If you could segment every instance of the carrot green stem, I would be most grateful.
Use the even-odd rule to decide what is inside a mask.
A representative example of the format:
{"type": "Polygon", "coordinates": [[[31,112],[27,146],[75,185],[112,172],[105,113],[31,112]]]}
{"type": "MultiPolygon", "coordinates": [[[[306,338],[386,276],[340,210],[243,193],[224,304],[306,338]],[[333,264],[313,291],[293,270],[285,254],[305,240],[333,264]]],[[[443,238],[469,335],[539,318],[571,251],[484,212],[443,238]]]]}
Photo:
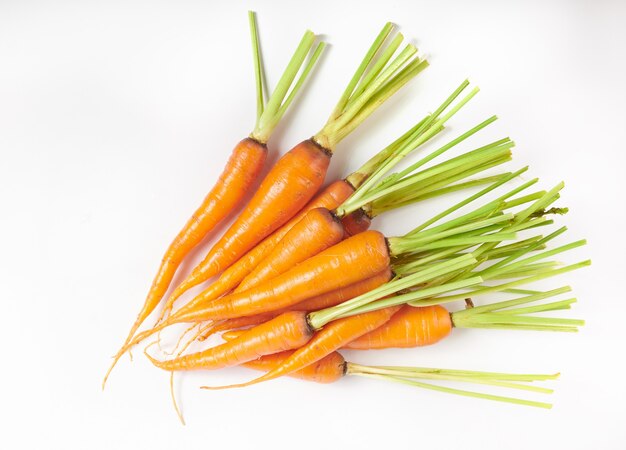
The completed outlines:
{"type": "Polygon", "coordinates": [[[256,17],[256,13],[250,10],[248,13],[250,31],[252,44],[255,78],[257,102],[257,115],[256,120],[259,121],[264,109],[264,73],[261,58],[261,53],[259,43],[256,17]]]}
{"type": "MultiPolygon", "coordinates": [[[[353,309],[358,308],[385,297],[411,287],[420,285],[420,284],[455,270],[471,265],[477,261],[469,254],[467,254],[453,260],[435,264],[404,278],[402,278],[388,282],[379,287],[336,306],[320,310],[309,314],[309,324],[315,329],[319,329],[327,323],[337,318],[342,317],[353,309]]],[[[482,282],[480,279],[473,281],[465,286],[482,282]]],[[[446,289],[436,291],[439,292],[446,292],[446,289]]]]}
{"type": "MultiPolygon", "coordinates": [[[[437,108],[433,114],[429,114],[399,138],[368,161],[352,175],[347,180],[355,187],[360,188],[363,182],[374,174],[378,174],[382,171],[388,172],[406,156],[442,130],[443,126],[429,133],[429,138],[421,141],[421,138],[439,116],[456,98],[467,85],[466,81],[458,88],[437,108]],[[358,181],[358,186],[354,182],[358,181]]],[[[495,116],[467,133],[462,139],[457,138],[458,142],[447,144],[450,146],[437,150],[423,159],[421,165],[434,158],[459,142],[480,130],[496,119],[495,116]]],[[[370,183],[370,190],[374,187],[382,185],[384,183],[370,183]]],[[[361,196],[362,189],[357,189],[361,196]]],[[[415,166],[414,170],[418,168],[420,166],[415,166]]]]}
{"type": "MultiPolygon", "coordinates": [[[[315,51],[308,64],[303,71],[301,76],[294,86],[290,95],[287,97],[288,92],[305,61],[315,41],[315,36],[312,31],[307,31],[302,38],[296,50],[272,93],[257,120],[255,128],[250,136],[259,142],[266,143],[274,129],[282,118],[287,108],[301,87],[304,81],[323,50],[325,44],[320,44],[315,51]]],[[[252,29],[256,31],[254,17],[251,16],[250,21],[252,29]]],[[[258,40],[253,36],[253,45],[258,45],[258,40]]],[[[257,90],[257,103],[261,98],[257,90]]],[[[257,81],[257,88],[258,90],[262,82],[257,81]]]]}
{"type": "Polygon", "coordinates": [[[381,163],[388,159],[393,154],[399,150],[403,145],[407,141],[415,134],[419,134],[425,127],[430,116],[428,115],[420,121],[400,137],[370,159],[358,169],[348,176],[345,180],[355,188],[360,187],[365,179],[366,179],[379,167],[381,163]]]}
{"type": "Polygon", "coordinates": [[[360,373],[359,376],[384,380],[421,388],[431,390],[468,397],[477,398],[508,403],[549,409],[553,406],[548,403],[539,402],[520,399],[476,392],[451,388],[433,384],[421,382],[409,379],[387,375],[383,375],[366,373],[360,373]]]}
{"type": "MultiPolygon", "coordinates": [[[[443,218],[492,191],[498,187],[527,171],[529,167],[525,167],[503,178],[491,185],[483,189],[477,193],[461,201],[442,212],[434,216],[419,226],[409,232],[404,236],[410,236],[418,233],[443,218]]],[[[435,228],[441,229],[472,218],[494,209],[503,201],[527,188],[538,181],[537,178],[525,183],[493,201],[488,203],[479,209],[460,217],[460,218],[450,221],[435,228]]]]}
{"type": "Polygon", "coordinates": [[[565,273],[591,265],[591,260],[587,260],[560,268],[547,271],[540,275],[536,275],[493,286],[486,286],[460,293],[447,296],[410,303],[413,306],[427,306],[437,304],[441,304],[464,299],[468,297],[475,297],[486,294],[495,292],[499,292],[516,287],[565,273]]]}
{"type": "Polygon", "coordinates": [[[393,25],[387,22],[371,46],[348,84],[335,108],[323,128],[312,138],[319,144],[328,151],[332,152],[337,144],[351,132],[392,95],[405,84],[427,66],[427,62],[416,56],[417,50],[414,45],[409,44],[392,60],[393,55],[399,47],[403,39],[402,35],[398,34],[387,46],[385,50],[380,52],[393,29],[393,25]]]}
{"type": "MultiPolygon", "coordinates": [[[[443,369],[437,369],[405,367],[400,367],[388,368],[372,366],[363,366],[352,363],[347,363],[347,374],[368,373],[372,374],[387,375],[404,378],[415,379],[422,379],[440,381],[453,381],[487,385],[516,389],[548,394],[553,393],[552,389],[544,388],[512,381],[505,378],[515,378],[515,374],[504,374],[497,376],[488,373],[484,374],[480,372],[464,371],[455,371],[443,369]]],[[[520,374],[517,381],[527,382],[530,381],[536,381],[537,378],[527,374],[520,374]]],[[[555,375],[539,375],[543,380],[550,379],[554,379],[555,375]]]]}
{"type": "Polygon", "coordinates": [[[559,378],[560,374],[517,374],[497,372],[470,371],[466,370],[430,368],[422,367],[388,366],[363,366],[348,362],[347,373],[351,373],[351,370],[367,370],[372,369],[407,372],[414,374],[441,374],[461,376],[468,376],[483,379],[490,379],[504,381],[508,381],[531,382],[538,381],[555,380],[559,378]]]}
{"type": "MultiPolygon", "coordinates": [[[[479,92],[478,88],[474,89],[447,113],[439,119],[438,115],[463,91],[469,82],[465,81],[443,104],[443,109],[440,107],[435,114],[431,115],[431,120],[436,119],[423,134],[419,135],[415,140],[409,142],[391,158],[384,164],[379,167],[351,197],[352,202],[356,202],[367,192],[371,191],[372,187],[378,184],[387,173],[407,154],[427,141],[455,114],[479,92]]],[[[487,121],[465,134],[471,135],[495,120],[495,118],[487,121]]],[[[449,148],[445,146],[434,153],[431,159],[437,156],[458,143],[453,140],[449,148]]],[[[456,139],[464,140],[467,136],[463,135],[456,139]]],[[[415,167],[427,163],[428,159],[415,167]]]]}
{"type": "Polygon", "coordinates": [[[392,23],[387,22],[369,49],[346,88],[334,110],[329,119],[330,120],[335,118],[341,115],[353,92],[369,65],[374,58],[376,54],[382,46],[394,27],[392,23]]]}

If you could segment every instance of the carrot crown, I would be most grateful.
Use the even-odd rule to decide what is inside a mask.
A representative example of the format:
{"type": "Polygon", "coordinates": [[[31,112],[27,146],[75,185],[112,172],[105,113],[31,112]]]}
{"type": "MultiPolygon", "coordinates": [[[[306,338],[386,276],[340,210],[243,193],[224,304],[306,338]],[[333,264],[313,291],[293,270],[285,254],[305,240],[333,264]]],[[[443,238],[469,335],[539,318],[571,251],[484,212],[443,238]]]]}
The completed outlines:
{"type": "Polygon", "coordinates": [[[265,82],[257,29],[255,12],[249,11],[249,20],[254,62],[257,108],[257,114],[256,125],[250,136],[261,143],[266,143],[274,130],[282,118],[318,60],[326,45],[324,42],[319,43],[311,54],[315,39],[315,35],[310,31],[306,31],[274,90],[265,104],[264,99],[264,90],[265,82]],[[306,58],[310,54],[309,62],[304,65],[306,58]],[[298,72],[301,72],[297,80],[294,84],[298,72]]]}
{"type": "Polygon", "coordinates": [[[324,126],[313,138],[319,145],[332,152],[337,144],[350,133],[369,116],[382,104],[410,80],[428,66],[427,61],[417,56],[417,48],[410,43],[392,60],[391,59],[403,40],[403,36],[399,33],[383,48],[394,27],[392,23],[387,23],[383,28],[371,46],[348,84],[335,108],[324,126]]]}

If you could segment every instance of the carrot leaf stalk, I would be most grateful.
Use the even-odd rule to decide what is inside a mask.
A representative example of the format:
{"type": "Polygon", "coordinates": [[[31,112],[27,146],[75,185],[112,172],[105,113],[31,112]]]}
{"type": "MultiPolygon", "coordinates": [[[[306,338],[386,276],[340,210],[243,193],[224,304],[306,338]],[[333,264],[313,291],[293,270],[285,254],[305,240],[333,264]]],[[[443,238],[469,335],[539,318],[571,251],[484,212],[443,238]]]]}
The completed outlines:
{"type": "Polygon", "coordinates": [[[254,13],[249,13],[255,70],[257,105],[257,119],[255,127],[250,136],[259,142],[266,143],[273,131],[280,121],[319,58],[326,45],[324,42],[319,43],[311,54],[315,39],[314,32],[306,31],[274,90],[268,99],[265,105],[263,101],[263,89],[264,81],[263,70],[261,65],[258,38],[254,13]],[[306,57],[310,54],[309,60],[305,66],[306,57]],[[301,72],[299,77],[294,84],[298,72],[301,72]]]}
{"type": "Polygon", "coordinates": [[[394,27],[392,23],[387,23],[378,35],[358,67],[325,125],[312,139],[331,153],[337,144],[349,134],[379,107],[383,103],[409,81],[429,65],[427,61],[417,56],[417,49],[411,44],[406,45],[392,61],[392,57],[402,42],[403,36],[399,33],[384,46],[394,27]]]}
{"type": "Polygon", "coordinates": [[[257,97],[257,111],[256,120],[258,121],[263,113],[265,104],[264,100],[265,78],[263,64],[261,57],[256,16],[255,12],[249,10],[248,15],[252,47],[255,78],[255,89],[257,97]]]}
{"type": "Polygon", "coordinates": [[[347,375],[354,375],[394,382],[420,388],[469,397],[477,398],[514,404],[550,409],[552,405],[548,403],[458,389],[422,381],[425,380],[439,382],[455,382],[484,385],[505,388],[522,390],[550,395],[554,390],[521,383],[537,381],[554,380],[558,378],[559,374],[544,375],[540,374],[513,374],[426,368],[412,367],[405,367],[365,366],[347,362],[347,375]]]}

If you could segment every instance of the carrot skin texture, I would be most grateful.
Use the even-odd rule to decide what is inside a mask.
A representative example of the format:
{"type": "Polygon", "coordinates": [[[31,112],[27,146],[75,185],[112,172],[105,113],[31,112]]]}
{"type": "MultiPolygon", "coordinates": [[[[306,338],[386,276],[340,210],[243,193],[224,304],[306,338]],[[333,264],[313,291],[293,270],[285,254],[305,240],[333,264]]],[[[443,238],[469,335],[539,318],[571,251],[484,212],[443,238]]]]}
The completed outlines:
{"type": "MultiPolygon", "coordinates": [[[[297,304],[288,309],[294,311],[313,311],[337,305],[345,301],[367,292],[391,280],[393,275],[391,269],[387,269],[367,279],[316,297],[311,298],[297,304]]],[[[275,312],[229,319],[217,324],[209,329],[199,340],[203,340],[214,333],[257,325],[273,318],[286,311],[282,310],[275,312]]],[[[222,336],[226,336],[225,332],[222,336]]]]}
{"type": "Polygon", "coordinates": [[[435,344],[450,334],[453,325],[449,312],[443,307],[439,305],[423,307],[413,307],[405,304],[389,321],[378,328],[348,343],[343,348],[365,350],[370,349],[403,348],[416,347],[435,344]]]}
{"type": "MultiPolygon", "coordinates": [[[[182,261],[194,247],[238,206],[253,186],[260,174],[267,156],[267,146],[251,138],[245,138],[236,145],[228,161],[217,182],[204,199],[202,203],[178,234],[166,251],[143,306],[134,323],[127,337],[123,347],[127,345],[145,320],[154,310],[158,305],[167,291],[176,272],[182,261]]],[[[113,362],[114,366],[121,355],[117,355],[113,362]]]]}
{"type": "MultiPolygon", "coordinates": [[[[345,376],[346,368],[346,362],[342,355],[337,352],[333,352],[316,362],[297,371],[291,373],[289,376],[307,381],[326,384],[336,382],[345,376]]],[[[287,358],[293,354],[293,351],[287,351],[276,354],[267,355],[243,364],[244,367],[259,371],[268,372],[281,365],[287,358]]]]}
{"type": "Polygon", "coordinates": [[[358,209],[352,213],[347,215],[341,219],[347,236],[353,236],[364,231],[368,230],[371,224],[371,219],[362,209],[358,209]]]}
{"type": "Polygon", "coordinates": [[[274,249],[241,283],[234,291],[235,293],[244,291],[272,278],[282,274],[303,261],[321,252],[343,240],[345,233],[342,223],[326,208],[317,208],[310,211],[288,232],[274,249]]]}
{"type": "Polygon", "coordinates": [[[313,333],[306,319],[306,312],[290,312],[281,315],[271,320],[244,332],[240,337],[232,341],[195,353],[182,356],[169,360],[161,361],[147,355],[153,364],[162,369],[170,371],[191,370],[212,370],[239,365],[266,355],[294,349],[304,345],[311,337],[313,333]]]}
{"type": "Polygon", "coordinates": [[[205,258],[177,288],[170,299],[170,304],[187,290],[224,271],[258,243],[292,218],[315,194],[323,183],[330,161],[330,154],[309,138],[297,145],[279,160],[265,178],[244,210],[233,224],[213,247],[205,258]]]}
{"type": "Polygon", "coordinates": [[[175,313],[168,319],[168,323],[191,322],[226,319],[243,316],[260,314],[290,307],[306,299],[344,287],[376,275],[389,267],[390,257],[385,237],[377,231],[366,231],[345,240],[294,267],[290,270],[249,290],[231,294],[216,300],[202,307],[183,314],[175,313]]]}
{"type": "Polygon", "coordinates": [[[278,244],[287,233],[293,227],[310,211],[316,208],[326,208],[330,210],[334,209],[340,205],[354,192],[354,188],[347,182],[340,180],[332,183],[305,206],[302,211],[247,253],[243,257],[221,274],[219,278],[195,298],[181,308],[180,312],[188,311],[216,299],[237,287],[245,277],[249,275],[257,266],[278,244]]]}

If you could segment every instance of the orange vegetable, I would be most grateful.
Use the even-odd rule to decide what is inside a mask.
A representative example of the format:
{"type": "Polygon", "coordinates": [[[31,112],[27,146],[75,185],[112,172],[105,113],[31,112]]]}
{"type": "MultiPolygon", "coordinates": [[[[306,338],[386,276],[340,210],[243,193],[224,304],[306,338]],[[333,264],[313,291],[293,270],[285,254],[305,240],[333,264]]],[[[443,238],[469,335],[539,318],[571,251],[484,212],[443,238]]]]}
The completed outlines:
{"type": "MultiPolygon", "coordinates": [[[[244,387],[292,373],[315,363],[360,336],[376,329],[389,320],[400,307],[396,306],[353,316],[331,322],[312,336],[309,334],[309,340],[303,335],[301,340],[307,342],[302,345],[279,366],[259,378],[246,383],[222,387],[210,388],[215,389],[234,387],[244,387]]],[[[246,332],[238,338],[215,348],[247,341],[246,332]]],[[[265,346],[262,350],[268,354],[275,353],[285,350],[284,348],[270,353],[265,346]]],[[[307,333],[312,333],[312,328],[308,327],[307,333]]],[[[272,323],[271,321],[261,326],[272,323]]]]}
{"type": "Polygon", "coordinates": [[[200,294],[180,309],[181,314],[194,308],[201,304],[209,302],[227,293],[239,285],[242,280],[253,271],[256,266],[270,253],[292,227],[296,224],[311,210],[317,208],[324,208],[333,209],[338,206],[354,192],[354,188],[346,181],[340,180],[332,183],[313,199],[301,212],[247,253],[234,264],[221,274],[219,278],[200,294]]]}
{"type": "Polygon", "coordinates": [[[374,231],[367,231],[351,237],[295,266],[290,270],[277,277],[262,283],[249,290],[228,295],[181,315],[179,310],[161,325],[183,322],[196,322],[210,320],[218,320],[258,314],[290,307],[306,299],[344,287],[373,276],[388,268],[390,263],[390,257],[385,238],[381,233],[374,231]]]}
{"type": "Polygon", "coordinates": [[[343,348],[352,349],[380,349],[396,347],[416,347],[434,344],[449,335],[453,327],[451,316],[447,309],[439,305],[423,307],[414,307],[406,305],[387,322],[380,327],[346,344],[343,348]]]}
{"type": "MultiPolygon", "coordinates": [[[[337,305],[345,301],[367,292],[387,282],[392,278],[392,272],[388,267],[387,269],[367,279],[339,289],[308,299],[293,306],[290,310],[299,311],[311,311],[337,305]]],[[[253,316],[242,317],[225,320],[216,324],[209,329],[205,331],[199,340],[204,340],[214,333],[227,330],[231,330],[256,325],[268,321],[284,312],[284,310],[277,311],[253,316]]]]}
{"type": "Polygon", "coordinates": [[[239,365],[262,356],[300,347],[308,341],[313,333],[306,320],[306,312],[288,312],[245,332],[239,339],[196,353],[182,356],[166,361],[160,361],[145,353],[154,365],[167,371],[182,370],[194,370],[205,369],[210,370],[239,365]]]}

